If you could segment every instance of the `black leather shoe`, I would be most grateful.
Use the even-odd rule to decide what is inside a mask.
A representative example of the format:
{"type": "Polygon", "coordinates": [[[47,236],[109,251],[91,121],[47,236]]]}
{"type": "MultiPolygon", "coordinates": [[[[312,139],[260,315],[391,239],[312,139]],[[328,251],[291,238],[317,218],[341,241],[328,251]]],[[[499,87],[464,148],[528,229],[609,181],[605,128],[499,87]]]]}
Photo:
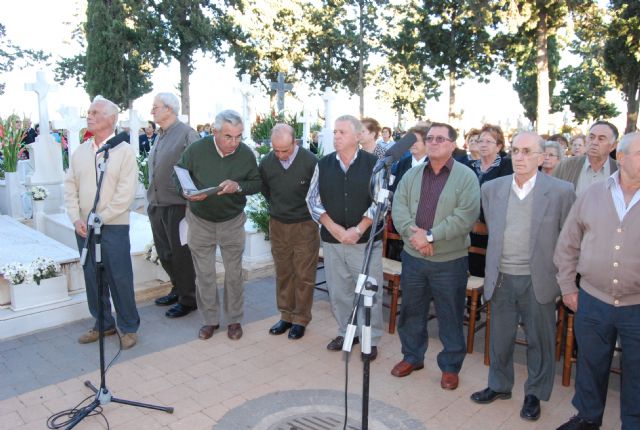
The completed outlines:
{"type": "Polygon", "coordinates": [[[535,421],[539,419],[541,411],[540,406],[540,402],[538,398],[534,395],[526,395],[523,404],[520,414],[521,418],[526,420],[535,421]]]}
{"type": "Polygon", "coordinates": [[[474,393],[470,396],[471,400],[477,403],[482,404],[486,404],[491,403],[497,399],[511,399],[511,392],[503,393],[505,392],[498,392],[494,391],[490,388],[485,389],[474,393]]]}
{"type": "Polygon", "coordinates": [[[274,325],[270,328],[269,333],[273,335],[280,335],[284,333],[289,329],[291,328],[292,324],[292,323],[284,321],[285,320],[280,320],[279,322],[274,325]]]}
{"type": "Polygon", "coordinates": [[[173,293],[170,293],[167,295],[159,298],[155,300],[155,304],[159,306],[168,306],[174,304],[178,302],[178,295],[173,293]]]}
{"type": "Polygon", "coordinates": [[[289,331],[288,338],[293,340],[298,339],[299,339],[304,336],[306,330],[304,326],[296,324],[293,324],[290,329],[289,331]]]}
{"type": "Polygon", "coordinates": [[[584,419],[577,416],[573,416],[570,420],[559,427],[555,430],[597,430],[601,427],[594,423],[584,419]]]}
{"type": "MultiPolygon", "coordinates": [[[[371,350],[369,357],[369,361],[371,362],[374,361],[377,357],[378,353],[378,349],[377,346],[373,346],[372,345],[371,350]]],[[[363,361],[364,360],[366,355],[363,353],[361,353],[361,357],[363,361]]]]}
{"type": "Polygon", "coordinates": [[[177,303],[172,306],[165,312],[165,316],[169,318],[177,318],[182,317],[187,315],[196,309],[196,307],[188,306],[177,303]]]}
{"type": "MultiPolygon", "coordinates": [[[[344,336],[338,336],[332,340],[327,346],[327,349],[333,351],[338,351],[342,350],[344,340],[344,336]]],[[[359,339],[358,337],[354,337],[353,344],[354,345],[359,343],[359,339]]]]}

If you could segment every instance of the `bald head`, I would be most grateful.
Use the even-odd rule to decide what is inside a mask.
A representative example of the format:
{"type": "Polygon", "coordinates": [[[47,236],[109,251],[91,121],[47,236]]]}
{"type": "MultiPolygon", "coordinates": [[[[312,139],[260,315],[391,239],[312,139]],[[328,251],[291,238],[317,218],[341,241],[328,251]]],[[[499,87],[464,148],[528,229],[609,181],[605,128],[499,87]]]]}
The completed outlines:
{"type": "Polygon", "coordinates": [[[289,124],[279,123],[273,127],[271,135],[271,144],[274,154],[278,159],[283,161],[289,159],[293,153],[296,145],[295,140],[295,131],[289,124]]]}

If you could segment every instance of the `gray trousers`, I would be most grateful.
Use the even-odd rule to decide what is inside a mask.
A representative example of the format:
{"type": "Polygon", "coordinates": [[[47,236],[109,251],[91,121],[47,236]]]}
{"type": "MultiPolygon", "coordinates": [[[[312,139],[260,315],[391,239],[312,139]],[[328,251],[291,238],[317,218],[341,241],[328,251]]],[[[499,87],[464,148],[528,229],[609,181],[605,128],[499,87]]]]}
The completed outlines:
{"type": "Polygon", "coordinates": [[[490,353],[489,388],[498,392],[511,392],[514,382],[513,356],[518,324],[521,319],[523,324],[527,342],[527,367],[528,375],[524,388],[525,395],[534,395],[544,401],[549,400],[553,388],[555,364],[555,329],[556,319],[555,315],[556,305],[554,301],[546,304],[539,304],[535,297],[530,275],[510,275],[501,273],[499,281],[491,299],[490,344],[490,353]]]}
{"type": "MultiPolygon", "coordinates": [[[[361,272],[366,244],[347,245],[330,243],[322,241],[325,266],[325,272],[332,312],[338,324],[338,335],[344,337],[352,310],[356,284],[358,277],[361,272]]],[[[369,266],[370,268],[369,276],[375,278],[378,285],[378,290],[374,297],[373,306],[371,312],[371,328],[372,346],[377,346],[382,336],[383,331],[382,298],[383,287],[382,250],[381,241],[377,241],[373,248],[369,266]]],[[[355,335],[360,336],[360,329],[364,322],[364,310],[361,306],[357,320],[358,328],[355,335]]]]}
{"type": "Polygon", "coordinates": [[[216,278],[216,247],[220,247],[225,272],[224,281],[224,296],[223,300],[225,317],[228,324],[241,323],[243,316],[243,296],[244,292],[242,276],[242,259],[245,242],[245,232],[244,227],[246,216],[243,212],[233,219],[222,222],[211,222],[195,215],[187,208],[186,217],[189,226],[187,238],[188,244],[190,249],[196,274],[196,298],[198,309],[203,319],[205,325],[218,325],[220,321],[219,299],[216,278]]]}

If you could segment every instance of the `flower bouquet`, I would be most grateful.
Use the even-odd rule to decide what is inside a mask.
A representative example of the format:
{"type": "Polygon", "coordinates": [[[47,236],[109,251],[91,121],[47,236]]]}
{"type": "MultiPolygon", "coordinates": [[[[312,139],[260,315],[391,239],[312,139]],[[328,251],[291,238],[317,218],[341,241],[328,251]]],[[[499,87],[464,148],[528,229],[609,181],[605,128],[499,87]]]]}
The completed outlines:
{"type": "Polygon", "coordinates": [[[28,267],[20,263],[10,263],[1,268],[0,271],[6,280],[13,285],[19,285],[26,282],[30,282],[32,278],[28,267]]]}
{"type": "Polygon", "coordinates": [[[41,186],[32,186],[29,192],[33,201],[41,201],[45,200],[48,196],[48,192],[46,188],[41,186]]]}
{"type": "Polygon", "coordinates": [[[25,136],[26,131],[22,129],[20,121],[18,117],[13,114],[6,119],[0,119],[0,145],[2,152],[4,163],[3,167],[5,172],[17,172],[17,165],[22,147],[22,142],[25,136]]]}
{"type": "Polygon", "coordinates": [[[60,273],[61,268],[60,265],[50,258],[38,257],[30,264],[29,268],[34,281],[39,285],[42,280],[52,278],[58,276],[60,273]]]}

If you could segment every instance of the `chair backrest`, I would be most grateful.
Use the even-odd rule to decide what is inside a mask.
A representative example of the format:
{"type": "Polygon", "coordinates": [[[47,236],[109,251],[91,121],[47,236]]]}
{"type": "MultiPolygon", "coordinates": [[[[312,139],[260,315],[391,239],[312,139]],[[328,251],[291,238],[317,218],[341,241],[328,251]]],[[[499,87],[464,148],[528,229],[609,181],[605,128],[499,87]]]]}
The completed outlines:
{"type": "Polygon", "coordinates": [[[385,226],[383,230],[383,244],[382,257],[388,257],[388,248],[387,244],[388,240],[398,240],[402,241],[401,235],[397,233],[393,227],[393,224],[390,212],[386,217],[385,222],[385,226]]]}

